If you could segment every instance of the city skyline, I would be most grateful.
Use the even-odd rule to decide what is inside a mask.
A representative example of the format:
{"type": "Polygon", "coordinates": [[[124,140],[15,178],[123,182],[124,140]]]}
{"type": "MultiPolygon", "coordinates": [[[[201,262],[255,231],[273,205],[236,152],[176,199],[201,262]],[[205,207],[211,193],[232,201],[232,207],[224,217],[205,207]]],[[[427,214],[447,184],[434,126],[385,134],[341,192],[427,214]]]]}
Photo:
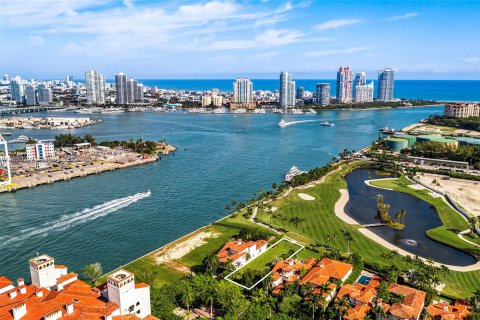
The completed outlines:
{"type": "Polygon", "coordinates": [[[473,35],[480,30],[476,23],[480,10],[473,1],[453,2],[411,1],[385,3],[375,2],[363,3],[351,1],[340,2],[260,1],[239,2],[231,1],[193,1],[180,5],[170,1],[131,1],[31,2],[28,6],[2,0],[1,20],[2,45],[0,51],[0,71],[14,76],[19,74],[23,78],[60,78],[72,74],[77,79],[81,78],[85,70],[96,69],[107,75],[116,74],[119,70],[127,69],[139,79],[168,78],[276,78],[280,70],[288,70],[300,78],[332,79],[339,65],[351,65],[354,71],[364,71],[371,75],[386,67],[395,67],[397,79],[478,79],[480,74],[480,44],[455,31],[466,30],[473,35]],[[441,22],[447,13],[450,19],[448,24],[441,22]]]}

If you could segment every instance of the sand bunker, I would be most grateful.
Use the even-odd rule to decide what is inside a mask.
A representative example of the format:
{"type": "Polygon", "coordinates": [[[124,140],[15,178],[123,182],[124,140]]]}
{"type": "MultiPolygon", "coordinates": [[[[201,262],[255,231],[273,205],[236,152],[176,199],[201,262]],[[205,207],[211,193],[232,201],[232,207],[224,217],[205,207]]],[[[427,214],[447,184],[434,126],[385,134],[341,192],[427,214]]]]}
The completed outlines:
{"type": "Polygon", "coordinates": [[[163,264],[171,261],[180,259],[191,251],[197,248],[206,243],[206,239],[219,236],[219,233],[209,232],[200,232],[183,241],[177,242],[172,245],[165,248],[154,255],[158,264],[163,264]]]}
{"type": "Polygon", "coordinates": [[[298,195],[301,199],[309,201],[311,201],[315,200],[315,197],[312,196],[304,193],[299,193],[298,195]]]}

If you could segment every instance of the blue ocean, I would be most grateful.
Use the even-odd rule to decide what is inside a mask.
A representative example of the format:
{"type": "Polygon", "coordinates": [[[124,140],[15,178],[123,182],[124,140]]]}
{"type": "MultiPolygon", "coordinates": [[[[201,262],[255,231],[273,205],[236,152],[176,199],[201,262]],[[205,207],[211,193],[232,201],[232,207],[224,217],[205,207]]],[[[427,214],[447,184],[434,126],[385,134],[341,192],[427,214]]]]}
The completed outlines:
{"type": "MultiPolygon", "coordinates": [[[[394,94],[395,98],[424,99],[442,101],[480,101],[480,80],[395,80],[394,89],[394,94]]],[[[203,91],[217,88],[223,91],[232,91],[233,79],[166,79],[142,79],[141,82],[150,87],[156,86],[157,88],[183,90],[194,90],[203,91]]],[[[295,80],[297,87],[301,86],[310,91],[315,91],[316,84],[322,82],[326,82],[331,84],[331,94],[335,95],[336,85],[336,80],[314,79],[301,79],[295,80]]],[[[279,79],[252,79],[255,90],[278,90],[279,84],[279,79]]],[[[376,96],[377,81],[373,80],[375,84],[375,94],[376,96]]]]}

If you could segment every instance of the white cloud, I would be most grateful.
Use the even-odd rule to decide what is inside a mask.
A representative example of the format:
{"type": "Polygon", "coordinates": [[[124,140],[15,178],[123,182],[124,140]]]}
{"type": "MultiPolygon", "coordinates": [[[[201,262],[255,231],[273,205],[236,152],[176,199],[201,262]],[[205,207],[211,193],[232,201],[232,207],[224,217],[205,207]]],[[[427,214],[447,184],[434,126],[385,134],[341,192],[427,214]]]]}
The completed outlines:
{"type": "Polygon", "coordinates": [[[33,35],[34,36],[29,36],[29,45],[32,46],[37,46],[42,44],[46,42],[46,40],[45,38],[41,36],[33,35]]]}
{"type": "Polygon", "coordinates": [[[337,28],[349,25],[356,24],[362,22],[362,20],[358,19],[337,19],[333,20],[330,20],[317,25],[315,27],[316,30],[325,30],[337,28]]]}
{"type": "Polygon", "coordinates": [[[123,0],[123,4],[127,7],[129,8],[133,8],[134,4],[133,5],[133,0],[123,0]]]}
{"type": "Polygon", "coordinates": [[[468,58],[464,58],[463,60],[466,62],[475,64],[479,64],[480,62],[480,57],[472,57],[468,58]]]}
{"type": "Polygon", "coordinates": [[[319,57],[326,56],[339,55],[343,55],[355,53],[357,52],[366,50],[368,48],[360,47],[349,47],[351,48],[339,49],[329,50],[313,51],[307,52],[303,55],[310,57],[319,57]]]}
{"type": "Polygon", "coordinates": [[[392,21],[408,19],[419,15],[418,14],[417,12],[410,12],[412,13],[408,13],[401,15],[395,15],[391,17],[385,19],[385,21],[392,21]]]}

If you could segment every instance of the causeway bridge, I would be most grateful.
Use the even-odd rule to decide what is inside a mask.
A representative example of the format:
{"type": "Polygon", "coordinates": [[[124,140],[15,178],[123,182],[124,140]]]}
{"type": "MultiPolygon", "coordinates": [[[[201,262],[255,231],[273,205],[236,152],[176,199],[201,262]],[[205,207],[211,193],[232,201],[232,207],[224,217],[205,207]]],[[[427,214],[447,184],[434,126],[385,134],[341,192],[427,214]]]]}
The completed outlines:
{"type": "Polygon", "coordinates": [[[12,108],[0,108],[0,115],[8,115],[26,113],[39,112],[43,111],[56,110],[64,108],[65,107],[59,106],[33,106],[31,107],[24,107],[16,108],[18,107],[12,108]]]}

